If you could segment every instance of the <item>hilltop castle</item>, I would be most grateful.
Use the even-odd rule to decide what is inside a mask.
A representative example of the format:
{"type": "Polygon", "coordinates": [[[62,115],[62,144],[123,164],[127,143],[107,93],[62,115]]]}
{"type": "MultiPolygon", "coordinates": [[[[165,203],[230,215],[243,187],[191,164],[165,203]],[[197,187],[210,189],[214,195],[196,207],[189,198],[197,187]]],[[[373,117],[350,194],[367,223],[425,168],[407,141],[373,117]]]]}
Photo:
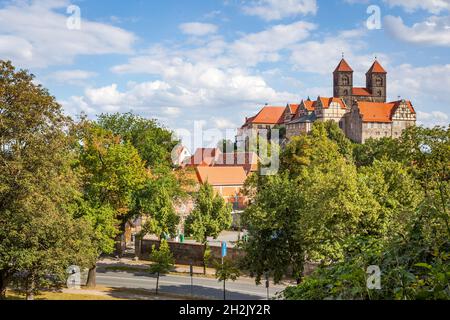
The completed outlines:
{"type": "Polygon", "coordinates": [[[402,100],[387,102],[387,72],[376,59],[366,74],[366,87],[355,87],[353,79],[354,71],[343,57],[333,73],[333,97],[319,97],[314,101],[308,99],[302,100],[300,104],[289,104],[285,107],[265,106],[255,117],[247,118],[244,125],[238,131],[237,140],[238,146],[243,147],[248,145],[249,139],[263,129],[271,129],[277,126],[286,128],[286,136],[287,140],[310,131],[315,121],[335,121],[344,132],[348,138],[358,143],[363,143],[370,138],[392,137],[399,138],[403,130],[416,124],[416,113],[410,100],[402,100]]]}

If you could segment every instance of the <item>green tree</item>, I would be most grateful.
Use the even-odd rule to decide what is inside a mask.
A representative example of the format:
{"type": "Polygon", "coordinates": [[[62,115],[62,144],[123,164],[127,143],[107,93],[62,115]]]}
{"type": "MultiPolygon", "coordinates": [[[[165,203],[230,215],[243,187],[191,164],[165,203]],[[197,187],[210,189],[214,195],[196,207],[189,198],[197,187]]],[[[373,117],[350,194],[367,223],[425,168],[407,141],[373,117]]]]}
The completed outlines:
{"type": "MultiPolygon", "coordinates": [[[[82,176],[83,196],[79,206],[79,215],[87,218],[93,224],[95,231],[95,240],[98,256],[104,253],[108,254],[113,252],[114,239],[120,241],[117,236],[121,237],[125,230],[126,223],[133,218],[133,206],[136,193],[142,189],[146,180],[149,175],[136,149],[128,142],[122,142],[119,137],[89,121],[83,121],[79,126],[78,132],[79,154],[79,159],[76,166],[82,176]]],[[[95,286],[95,264],[90,267],[88,286],[95,286]]]]}
{"type": "MultiPolygon", "coordinates": [[[[210,237],[217,238],[221,232],[231,227],[232,223],[232,208],[230,204],[225,203],[224,199],[219,195],[215,194],[213,188],[210,184],[206,183],[201,185],[195,203],[194,210],[186,220],[185,229],[187,234],[191,235],[196,240],[204,245],[204,251],[206,251],[207,245],[207,238],[210,237]]],[[[206,263],[204,263],[204,272],[206,275],[206,263]]]]}
{"type": "Polygon", "coordinates": [[[27,295],[30,300],[41,287],[59,286],[64,283],[66,268],[73,263],[85,268],[95,260],[95,253],[91,241],[91,226],[86,219],[74,217],[77,205],[75,200],[79,195],[79,180],[71,166],[74,156],[70,137],[66,130],[72,126],[72,121],[63,115],[61,107],[43,86],[33,84],[34,76],[23,70],[17,71],[10,62],[0,61],[0,245],[0,299],[5,297],[6,289],[13,279],[27,295]]]}
{"type": "Polygon", "coordinates": [[[284,291],[284,298],[290,299],[450,299],[450,265],[449,261],[450,237],[449,227],[450,192],[449,184],[450,170],[450,130],[438,127],[432,129],[417,127],[406,129],[399,140],[384,140],[373,142],[371,154],[376,155],[360,168],[358,174],[375,197],[380,209],[366,221],[366,228],[358,228],[357,234],[346,237],[343,258],[321,266],[298,286],[289,288],[284,291]],[[367,278],[366,269],[370,265],[378,265],[382,272],[382,290],[368,290],[366,283],[367,278]],[[397,144],[395,148],[391,148],[393,142],[397,144]]]}
{"type": "Polygon", "coordinates": [[[223,263],[216,262],[215,267],[216,271],[215,275],[216,279],[218,279],[219,282],[223,282],[223,288],[224,300],[226,300],[226,282],[230,280],[235,281],[240,277],[240,271],[237,265],[230,259],[225,259],[224,258],[223,263]]]}
{"type": "Polygon", "coordinates": [[[249,231],[249,241],[243,245],[247,255],[243,265],[256,277],[258,283],[266,272],[273,274],[275,282],[279,282],[285,275],[292,275],[299,283],[303,277],[304,267],[307,260],[319,261],[326,263],[343,258],[348,237],[358,233],[371,233],[377,230],[376,222],[380,214],[380,208],[363,179],[359,176],[355,166],[344,156],[340,153],[338,144],[329,139],[324,126],[315,126],[310,134],[296,138],[286,147],[281,159],[281,174],[263,180],[253,179],[258,185],[253,188],[258,191],[243,216],[244,225],[249,231]]]}
{"type": "Polygon", "coordinates": [[[173,255],[170,250],[169,244],[166,240],[162,240],[158,249],[157,250],[155,244],[152,249],[152,253],[150,257],[152,264],[150,267],[150,273],[157,275],[156,294],[158,294],[159,286],[159,282],[160,276],[167,273],[171,271],[174,266],[174,260],[173,255]]]}
{"type": "Polygon", "coordinates": [[[103,114],[99,116],[98,122],[99,126],[106,130],[111,131],[115,136],[119,136],[125,142],[129,142],[135,147],[142,159],[146,162],[146,166],[150,168],[165,166],[171,167],[171,152],[178,142],[174,137],[172,132],[159,125],[156,120],[146,119],[130,113],[121,114],[117,113],[115,114],[103,114]]]}

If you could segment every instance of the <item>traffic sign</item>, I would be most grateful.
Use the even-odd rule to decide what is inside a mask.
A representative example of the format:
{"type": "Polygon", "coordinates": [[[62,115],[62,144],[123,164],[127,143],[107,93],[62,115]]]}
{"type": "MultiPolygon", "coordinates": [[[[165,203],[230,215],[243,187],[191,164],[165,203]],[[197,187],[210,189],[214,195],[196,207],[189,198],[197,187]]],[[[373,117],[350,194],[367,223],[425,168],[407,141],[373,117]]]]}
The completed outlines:
{"type": "Polygon", "coordinates": [[[226,257],[227,255],[227,242],[223,241],[222,244],[222,258],[226,257]]]}

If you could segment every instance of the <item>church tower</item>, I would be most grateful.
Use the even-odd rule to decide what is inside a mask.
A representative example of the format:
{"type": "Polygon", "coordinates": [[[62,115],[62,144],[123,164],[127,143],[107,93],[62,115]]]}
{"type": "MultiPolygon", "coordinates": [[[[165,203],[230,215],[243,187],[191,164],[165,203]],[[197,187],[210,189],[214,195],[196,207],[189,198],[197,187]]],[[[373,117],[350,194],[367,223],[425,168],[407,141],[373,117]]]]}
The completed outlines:
{"type": "Polygon", "coordinates": [[[334,97],[338,98],[342,98],[346,104],[349,109],[352,105],[353,85],[353,73],[355,73],[343,57],[339,64],[335,70],[333,74],[334,84],[333,83],[334,93],[334,97]]]}
{"type": "Polygon", "coordinates": [[[372,66],[366,74],[366,85],[367,89],[371,92],[372,98],[374,102],[386,102],[387,98],[387,72],[376,59],[372,66]]]}

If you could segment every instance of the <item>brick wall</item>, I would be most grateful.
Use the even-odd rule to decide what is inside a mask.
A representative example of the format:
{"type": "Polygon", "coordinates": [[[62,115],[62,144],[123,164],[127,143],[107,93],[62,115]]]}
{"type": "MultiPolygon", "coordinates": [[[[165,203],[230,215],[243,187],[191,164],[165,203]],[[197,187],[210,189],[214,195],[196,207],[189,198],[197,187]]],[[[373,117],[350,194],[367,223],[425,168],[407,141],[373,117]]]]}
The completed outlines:
{"type": "MultiPolygon", "coordinates": [[[[202,266],[203,262],[204,246],[200,244],[189,244],[173,242],[168,242],[177,264],[189,265],[191,263],[195,266],[202,266]]],[[[142,240],[136,239],[136,255],[142,260],[148,260],[154,244],[158,248],[159,246],[159,241],[155,240],[142,240]]],[[[234,260],[243,255],[243,251],[233,248],[228,248],[227,253],[227,258],[234,260]]],[[[210,246],[213,259],[221,260],[221,246],[210,246]]]]}

